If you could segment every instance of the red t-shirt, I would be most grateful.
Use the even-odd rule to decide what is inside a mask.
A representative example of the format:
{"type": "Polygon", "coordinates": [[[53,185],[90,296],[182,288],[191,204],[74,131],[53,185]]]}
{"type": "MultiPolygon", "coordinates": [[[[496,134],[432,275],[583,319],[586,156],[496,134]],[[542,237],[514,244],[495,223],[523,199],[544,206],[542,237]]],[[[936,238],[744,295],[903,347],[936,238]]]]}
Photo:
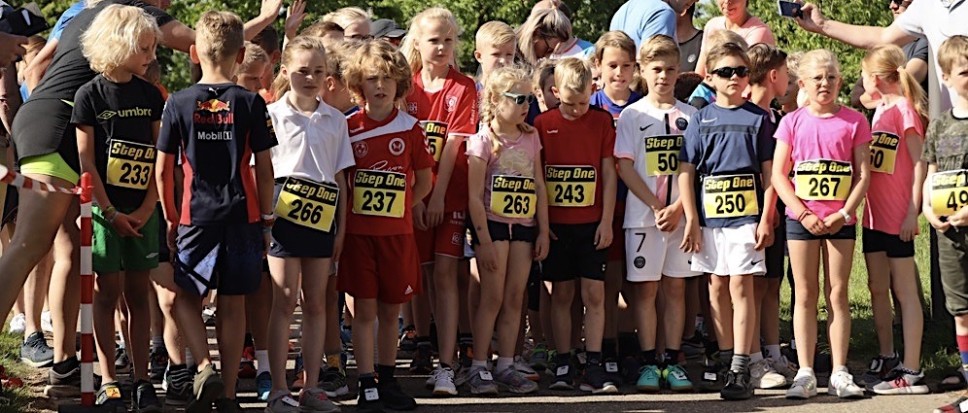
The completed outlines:
{"type": "MultiPolygon", "coordinates": [[[[413,88],[406,98],[407,112],[421,121],[429,121],[434,122],[428,138],[433,141],[428,141],[435,159],[439,162],[448,134],[454,133],[470,135],[476,133],[479,120],[478,115],[478,97],[475,81],[451,67],[447,75],[443,88],[433,92],[425,91],[420,73],[416,73],[413,78],[413,88]]],[[[468,173],[465,138],[459,149],[454,168],[445,196],[445,212],[462,211],[467,209],[468,193],[467,189],[468,173]]],[[[433,169],[436,175],[437,168],[436,163],[433,169]]]]}
{"type": "Polygon", "coordinates": [[[414,232],[411,213],[412,187],[414,171],[433,167],[433,160],[427,148],[423,131],[415,118],[395,110],[389,117],[379,122],[371,120],[362,109],[347,119],[349,135],[356,163],[347,173],[348,189],[347,199],[350,210],[347,216],[347,233],[359,235],[380,236],[409,234],[414,232]]]}
{"type": "Polygon", "coordinates": [[[612,116],[606,111],[592,107],[587,113],[577,120],[568,120],[563,117],[560,110],[549,110],[536,117],[534,125],[538,132],[543,149],[543,160],[549,205],[549,221],[553,224],[583,224],[599,222],[602,216],[603,192],[603,184],[601,176],[602,159],[613,157],[616,135],[612,116]]]}

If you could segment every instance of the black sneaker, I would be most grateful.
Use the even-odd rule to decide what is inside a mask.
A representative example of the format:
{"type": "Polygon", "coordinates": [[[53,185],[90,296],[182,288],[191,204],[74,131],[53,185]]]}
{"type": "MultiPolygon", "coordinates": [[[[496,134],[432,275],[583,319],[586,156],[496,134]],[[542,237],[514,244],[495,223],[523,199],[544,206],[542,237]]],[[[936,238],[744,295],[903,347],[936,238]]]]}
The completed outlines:
{"type": "Polygon", "coordinates": [[[222,397],[215,401],[216,409],[217,413],[242,413],[243,411],[237,399],[230,399],[222,397]]]}
{"type": "Polygon", "coordinates": [[[620,364],[617,359],[613,358],[605,358],[602,363],[603,368],[604,368],[607,380],[610,381],[617,386],[621,386],[624,382],[624,378],[622,377],[621,372],[620,364]]]}
{"type": "Polygon", "coordinates": [[[729,368],[707,358],[705,362],[701,378],[697,385],[698,389],[703,392],[717,392],[722,390],[725,382],[725,374],[728,369],[729,368]]]}
{"type": "Polygon", "coordinates": [[[163,380],[169,362],[169,358],[165,347],[151,349],[149,357],[150,357],[150,379],[153,381],[159,382],[163,380]]]}
{"type": "Polygon", "coordinates": [[[574,380],[575,374],[574,369],[569,361],[565,363],[559,363],[555,368],[555,376],[548,389],[557,390],[572,390],[574,385],[574,380]]]}
{"type": "Polygon", "coordinates": [[[72,358],[63,362],[72,366],[68,372],[64,374],[58,373],[55,368],[51,368],[48,373],[49,379],[48,384],[45,388],[44,393],[47,397],[56,398],[77,397],[80,393],[81,372],[80,365],[76,358],[72,358]]]}
{"type": "Polygon", "coordinates": [[[642,365],[638,359],[631,356],[627,356],[620,362],[620,371],[623,381],[627,383],[637,383],[642,365]]]}
{"type": "Polygon", "coordinates": [[[168,368],[162,387],[165,392],[165,404],[172,406],[184,406],[193,398],[192,393],[193,375],[192,370],[186,366],[175,369],[168,368]]]}
{"type": "Polygon", "coordinates": [[[140,380],[134,383],[134,390],[132,396],[132,406],[135,412],[140,413],[162,413],[162,405],[159,400],[154,387],[150,382],[140,380]]]}
{"type": "Polygon", "coordinates": [[[47,367],[52,366],[54,356],[53,349],[48,345],[43,333],[38,331],[33,333],[26,338],[23,343],[20,350],[21,361],[26,364],[36,368],[47,367]]]}
{"type": "Polygon", "coordinates": [[[225,388],[224,383],[218,373],[215,369],[213,364],[209,364],[200,371],[194,375],[192,388],[192,392],[194,399],[189,402],[186,408],[186,413],[210,413],[213,403],[223,397],[225,388]]]}
{"type": "Polygon", "coordinates": [[[417,346],[416,351],[413,352],[413,358],[409,370],[412,374],[423,375],[433,373],[432,346],[422,344],[417,346]]]}
{"type": "Polygon", "coordinates": [[[117,347],[115,354],[115,363],[116,373],[119,374],[127,373],[131,371],[131,366],[132,364],[126,352],[125,348],[121,347],[117,347]]]}
{"type": "Polygon", "coordinates": [[[398,411],[408,411],[416,409],[417,405],[415,399],[403,391],[398,382],[394,381],[385,381],[378,383],[377,387],[379,391],[379,397],[382,401],[383,405],[388,409],[398,411]]]}
{"type": "Polygon", "coordinates": [[[357,403],[356,412],[361,413],[384,413],[384,407],[379,389],[376,387],[365,387],[361,386],[359,390],[358,402],[357,403]]]}
{"type": "Polygon", "coordinates": [[[583,382],[580,387],[580,390],[593,393],[591,394],[618,394],[618,389],[616,384],[609,380],[604,368],[601,365],[589,363],[584,371],[583,382]]]}
{"type": "Polygon", "coordinates": [[[110,411],[121,413],[125,412],[126,408],[121,390],[117,382],[110,382],[108,383],[104,383],[99,389],[96,395],[96,399],[95,403],[103,409],[110,411]]]}
{"type": "Polygon", "coordinates": [[[739,372],[728,370],[725,374],[725,384],[720,393],[721,398],[725,400],[745,400],[751,398],[754,393],[754,388],[751,383],[750,375],[748,371],[743,371],[739,372]]]}

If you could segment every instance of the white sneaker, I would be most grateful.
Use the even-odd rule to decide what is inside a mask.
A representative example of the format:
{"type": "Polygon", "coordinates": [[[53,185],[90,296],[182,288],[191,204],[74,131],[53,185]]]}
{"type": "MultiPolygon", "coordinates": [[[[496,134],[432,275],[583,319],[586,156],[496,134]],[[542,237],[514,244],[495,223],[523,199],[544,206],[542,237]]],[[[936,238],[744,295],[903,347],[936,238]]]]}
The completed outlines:
{"type": "Polygon", "coordinates": [[[786,378],[787,382],[792,382],[795,378],[797,373],[797,369],[796,364],[789,361],[786,356],[782,356],[778,359],[771,359],[771,365],[776,372],[782,375],[786,378]]]}
{"type": "Polygon", "coordinates": [[[438,368],[433,376],[435,379],[435,383],[433,387],[433,392],[434,396],[456,396],[458,393],[455,383],[455,372],[450,368],[438,368]]]}
{"type": "Polygon", "coordinates": [[[425,382],[425,387],[428,389],[433,389],[435,386],[437,378],[438,373],[441,371],[441,367],[437,367],[439,368],[434,369],[431,374],[425,382]]]}
{"type": "Polygon", "coordinates": [[[762,359],[750,365],[751,379],[751,384],[755,387],[761,389],[773,389],[783,387],[788,383],[785,377],[776,372],[772,366],[769,359],[762,359]]]}
{"type": "Polygon", "coordinates": [[[23,334],[25,331],[25,317],[24,313],[19,313],[14,316],[11,320],[9,324],[9,332],[12,334],[23,334]]]}
{"type": "Polygon", "coordinates": [[[842,369],[831,374],[828,386],[828,394],[836,396],[840,398],[858,398],[864,396],[864,390],[853,382],[853,376],[846,371],[846,369],[842,369]]]}
{"type": "Polygon", "coordinates": [[[41,327],[44,332],[53,333],[53,327],[52,322],[51,313],[48,309],[48,311],[43,311],[41,315],[41,327]]]}
{"type": "Polygon", "coordinates": [[[791,387],[786,393],[786,399],[801,399],[803,400],[808,399],[817,395],[817,382],[815,376],[808,374],[804,374],[795,378],[791,387]]]}
{"type": "Polygon", "coordinates": [[[513,364],[514,369],[520,373],[525,377],[530,380],[536,382],[540,380],[540,375],[528,364],[530,363],[525,362],[522,356],[515,356],[513,364]]]}

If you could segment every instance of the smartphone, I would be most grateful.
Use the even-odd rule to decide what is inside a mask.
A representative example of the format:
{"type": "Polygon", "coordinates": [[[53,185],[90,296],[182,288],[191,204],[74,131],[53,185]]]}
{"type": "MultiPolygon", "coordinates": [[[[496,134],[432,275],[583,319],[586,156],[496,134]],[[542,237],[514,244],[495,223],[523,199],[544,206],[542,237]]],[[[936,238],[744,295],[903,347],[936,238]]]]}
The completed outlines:
{"type": "Polygon", "coordinates": [[[803,17],[801,9],[802,4],[793,1],[781,0],[777,1],[779,12],[781,16],[793,18],[801,18],[803,17]]]}

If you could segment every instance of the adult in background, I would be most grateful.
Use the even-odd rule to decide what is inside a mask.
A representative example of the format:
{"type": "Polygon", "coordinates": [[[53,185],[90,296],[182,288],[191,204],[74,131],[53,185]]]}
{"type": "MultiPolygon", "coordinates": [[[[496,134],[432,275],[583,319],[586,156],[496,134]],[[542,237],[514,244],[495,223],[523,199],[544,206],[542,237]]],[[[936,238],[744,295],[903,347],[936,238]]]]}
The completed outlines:
{"type": "Polygon", "coordinates": [[[620,7],[614,14],[611,21],[609,30],[619,30],[623,31],[632,38],[638,49],[643,39],[648,39],[654,35],[660,34],[676,38],[677,17],[691,6],[696,3],[696,0],[629,0],[620,7]]]}
{"type": "Polygon", "coordinates": [[[28,42],[28,37],[20,36],[0,32],[0,66],[5,67],[17,60],[18,57],[23,56],[26,52],[25,47],[28,42]]]}
{"type": "Polygon", "coordinates": [[[694,16],[696,8],[695,3],[685,11],[677,16],[676,38],[680,51],[680,73],[694,72],[698,63],[698,59],[703,42],[704,34],[703,30],[697,29],[694,25],[694,16]]]}
{"type": "Polygon", "coordinates": [[[584,57],[585,50],[577,37],[574,36],[571,20],[558,8],[548,8],[532,13],[519,30],[518,39],[519,48],[525,61],[532,65],[536,65],[541,58],[549,58],[553,60],[569,57],[584,57]]]}
{"type": "MultiPolygon", "coordinates": [[[[777,45],[775,39],[769,27],[760,19],[750,14],[748,7],[748,0],[715,0],[722,15],[710,19],[705,26],[703,32],[703,46],[707,45],[706,39],[717,32],[724,30],[729,30],[741,36],[750,46],[760,43],[764,43],[773,46],[777,45]]],[[[702,47],[695,71],[701,75],[706,76],[705,57],[708,53],[708,47],[702,47]]]]}

